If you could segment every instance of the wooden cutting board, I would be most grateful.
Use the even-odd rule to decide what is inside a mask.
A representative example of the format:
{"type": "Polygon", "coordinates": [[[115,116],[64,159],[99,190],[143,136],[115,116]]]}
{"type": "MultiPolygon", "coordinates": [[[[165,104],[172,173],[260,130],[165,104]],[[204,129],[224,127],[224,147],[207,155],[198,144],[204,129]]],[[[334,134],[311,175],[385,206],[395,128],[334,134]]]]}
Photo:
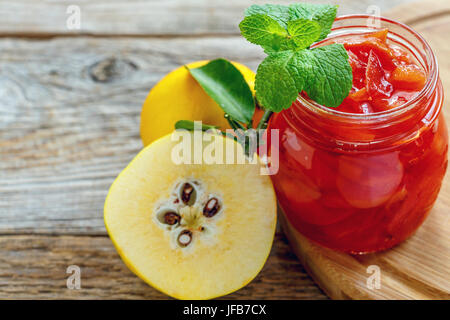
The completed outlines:
{"type": "MultiPolygon", "coordinates": [[[[450,174],[447,174],[438,200],[426,221],[413,237],[391,250],[380,253],[356,256],[335,252],[312,243],[297,232],[281,217],[281,224],[295,252],[309,273],[324,291],[333,299],[450,299],[450,174]],[[376,289],[372,280],[375,274],[379,270],[380,288],[376,289]],[[371,286],[367,286],[368,280],[371,286]]],[[[450,1],[425,1],[396,8],[383,16],[406,23],[420,33],[430,44],[439,61],[440,73],[446,96],[444,104],[444,111],[449,129],[450,127],[450,1]]]]}

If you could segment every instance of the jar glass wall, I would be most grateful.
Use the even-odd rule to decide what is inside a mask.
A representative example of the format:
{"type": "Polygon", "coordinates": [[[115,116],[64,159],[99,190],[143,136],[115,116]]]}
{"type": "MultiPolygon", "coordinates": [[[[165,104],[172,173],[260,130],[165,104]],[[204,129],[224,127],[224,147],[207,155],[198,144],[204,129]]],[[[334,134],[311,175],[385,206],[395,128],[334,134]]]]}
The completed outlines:
{"type": "MultiPolygon", "coordinates": [[[[387,249],[406,239],[421,225],[436,200],[447,166],[448,137],[445,122],[441,112],[443,101],[443,90],[439,79],[437,61],[429,46],[423,38],[405,25],[384,18],[380,19],[380,28],[389,28],[388,41],[406,50],[427,73],[427,82],[418,95],[401,106],[382,112],[370,114],[356,114],[340,112],[318,105],[312,101],[300,96],[291,108],[274,115],[268,129],[279,129],[279,172],[272,177],[280,205],[290,225],[310,239],[330,248],[353,253],[365,253],[387,249]]],[[[324,44],[338,37],[363,34],[374,30],[366,26],[368,15],[338,17],[329,38],[316,45],[324,44]]],[[[268,140],[270,145],[270,130],[268,140]]]]}

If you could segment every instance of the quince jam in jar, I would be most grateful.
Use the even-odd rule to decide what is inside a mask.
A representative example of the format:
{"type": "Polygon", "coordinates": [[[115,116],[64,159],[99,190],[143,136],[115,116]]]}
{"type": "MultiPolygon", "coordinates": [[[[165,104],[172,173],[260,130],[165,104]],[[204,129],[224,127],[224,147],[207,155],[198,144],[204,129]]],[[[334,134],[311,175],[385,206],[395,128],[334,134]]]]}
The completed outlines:
{"type": "Polygon", "coordinates": [[[446,125],[442,114],[443,92],[435,56],[424,39],[407,26],[384,18],[379,19],[380,29],[366,27],[368,16],[346,16],[338,18],[329,37],[315,46],[332,43],[342,43],[348,52],[353,74],[353,87],[349,95],[338,108],[332,109],[315,103],[302,93],[290,108],[274,115],[269,123],[268,140],[270,145],[270,129],[279,129],[279,171],[272,177],[279,202],[289,224],[306,237],[326,247],[351,253],[366,253],[387,249],[406,239],[422,224],[437,198],[447,166],[448,137],[446,125]]]}

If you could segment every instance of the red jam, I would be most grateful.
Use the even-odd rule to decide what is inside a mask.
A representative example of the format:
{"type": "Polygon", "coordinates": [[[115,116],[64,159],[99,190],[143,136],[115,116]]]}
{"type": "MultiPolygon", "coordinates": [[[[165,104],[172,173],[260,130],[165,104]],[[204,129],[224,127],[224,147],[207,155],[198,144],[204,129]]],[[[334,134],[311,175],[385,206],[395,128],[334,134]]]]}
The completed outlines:
{"type": "Polygon", "coordinates": [[[426,80],[426,75],[424,71],[414,63],[408,53],[397,46],[391,45],[387,43],[387,28],[377,32],[371,33],[361,36],[354,36],[350,38],[344,38],[337,41],[343,43],[348,53],[350,63],[353,73],[353,87],[349,95],[336,110],[352,113],[371,113],[383,111],[399,106],[412,99],[424,87],[426,80]]]}
{"type": "Polygon", "coordinates": [[[423,69],[414,63],[412,59],[408,53],[397,46],[387,43],[388,28],[379,31],[357,36],[346,37],[334,40],[335,43],[342,43],[347,51],[353,75],[353,86],[348,96],[336,110],[349,113],[356,113],[369,114],[388,110],[399,106],[410,100],[416,96],[424,86],[426,81],[426,75],[423,69]]]}
{"type": "MultiPolygon", "coordinates": [[[[429,92],[418,97],[427,80],[427,71],[416,62],[406,50],[387,42],[387,29],[363,35],[352,35],[330,41],[343,43],[348,52],[353,72],[353,87],[349,95],[336,110],[350,114],[326,113],[327,108],[311,106],[306,98],[300,97],[292,107],[273,116],[269,125],[269,129],[279,129],[279,172],[272,177],[280,205],[289,223],[301,233],[310,239],[332,249],[354,253],[372,252],[387,249],[406,239],[422,224],[436,199],[447,167],[447,154],[448,144],[447,129],[441,112],[443,96],[440,80],[429,92]],[[400,113],[401,106],[410,101],[414,103],[407,109],[400,113]],[[370,118],[381,112],[383,116],[370,118]],[[368,118],[360,118],[366,114],[368,118]]],[[[270,144],[270,130],[268,138],[270,144]]]]}

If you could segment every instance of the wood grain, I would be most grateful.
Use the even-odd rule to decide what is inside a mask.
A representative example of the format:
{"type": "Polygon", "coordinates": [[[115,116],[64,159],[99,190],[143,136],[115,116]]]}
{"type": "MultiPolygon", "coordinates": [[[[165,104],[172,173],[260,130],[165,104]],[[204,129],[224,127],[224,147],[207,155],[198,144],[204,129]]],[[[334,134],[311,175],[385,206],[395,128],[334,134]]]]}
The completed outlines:
{"type": "MultiPolygon", "coordinates": [[[[243,16],[244,9],[253,4],[265,4],[267,0],[117,0],[74,0],[69,2],[65,0],[42,1],[28,0],[1,0],[0,5],[0,35],[28,36],[45,36],[90,34],[103,36],[132,35],[175,35],[235,34],[239,33],[238,25],[243,16]],[[79,6],[81,13],[81,25],[79,30],[68,30],[66,22],[69,16],[67,9],[70,4],[79,6]]],[[[340,4],[339,14],[345,14],[366,12],[367,7],[374,4],[373,0],[329,0],[324,2],[340,4]]],[[[410,2],[410,0],[377,1],[379,8],[385,10],[401,3],[410,2]]],[[[275,3],[285,4],[299,2],[298,0],[282,0],[275,3]]],[[[309,2],[325,3],[319,0],[309,0],[309,2]]]]}
{"type": "MultiPolygon", "coordinates": [[[[385,252],[359,256],[354,256],[340,253],[319,246],[309,241],[295,230],[285,219],[281,218],[283,227],[295,251],[305,267],[330,298],[339,299],[450,299],[450,176],[447,172],[438,200],[426,221],[419,229],[414,236],[398,246],[385,252]],[[381,276],[381,289],[368,289],[366,282],[370,275],[366,269],[373,264],[380,268],[381,276]]],[[[450,45],[448,41],[448,35],[450,31],[450,2],[438,0],[418,3],[414,6],[403,6],[388,14],[392,18],[406,23],[419,32],[430,44],[440,63],[440,74],[446,94],[450,91],[450,45]]],[[[444,101],[443,111],[446,117],[447,125],[450,128],[450,101],[448,93],[444,101]]]]}
{"type": "MultiPolygon", "coordinates": [[[[21,236],[0,237],[0,246],[2,250],[0,256],[0,299],[7,299],[12,298],[19,299],[168,299],[165,295],[150,287],[129,271],[116,252],[108,237],[76,236],[21,236]],[[78,265],[81,270],[81,290],[71,290],[67,288],[66,283],[68,275],[66,271],[69,265],[78,265]]],[[[269,259],[262,272],[246,287],[223,298],[230,299],[288,299],[294,297],[298,299],[327,299],[307,275],[301,265],[291,251],[282,234],[277,234],[275,243],[269,259]]]]}

